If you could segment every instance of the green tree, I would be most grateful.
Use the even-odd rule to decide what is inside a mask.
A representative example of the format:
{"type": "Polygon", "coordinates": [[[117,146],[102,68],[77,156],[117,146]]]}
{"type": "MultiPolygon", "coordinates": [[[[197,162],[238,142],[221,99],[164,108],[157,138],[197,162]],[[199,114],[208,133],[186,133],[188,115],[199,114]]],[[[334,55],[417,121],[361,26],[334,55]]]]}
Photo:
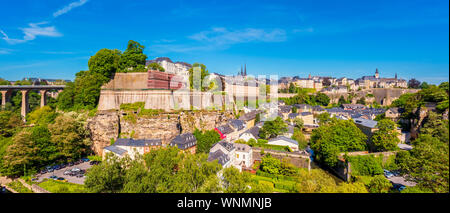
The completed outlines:
{"type": "Polygon", "coordinates": [[[273,157],[269,154],[261,158],[261,160],[260,169],[265,172],[272,174],[277,175],[281,174],[281,161],[278,159],[273,157]]]}
{"type": "Polygon", "coordinates": [[[69,110],[73,108],[74,104],[74,98],[76,94],[75,84],[72,82],[70,82],[66,84],[66,86],[62,92],[58,94],[57,101],[57,108],[58,108],[62,110],[69,110]]]}
{"type": "Polygon", "coordinates": [[[289,91],[288,89],[289,93],[296,93],[296,89],[295,85],[291,82],[289,85],[289,91]]]}
{"type": "Polygon", "coordinates": [[[195,88],[196,89],[200,89],[201,87],[201,91],[205,91],[213,87],[214,82],[209,82],[212,84],[206,85],[205,86],[206,82],[205,80],[208,75],[209,75],[209,71],[208,71],[206,66],[203,64],[198,63],[194,63],[190,69],[189,70],[189,77],[190,89],[194,89],[194,88],[194,86],[199,88],[195,88]],[[200,77],[199,79],[195,79],[195,83],[194,80],[194,70],[198,69],[199,67],[200,69],[200,77]]]}
{"type": "Polygon", "coordinates": [[[311,169],[310,171],[306,170],[300,170],[297,179],[295,188],[297,193],[331,193],[336,192],[336,183],[332,176],[328,173],[321,169],[311,169]]]}
{"type": "Polygon", "coordinates": [[[399,134],[397,131],[397,128],[396,123],[388,119],[384,119],[382,120],[378,121],[377,126],[375,126],[379,129],[375,131],[372,136],[371,141],[374,145],[375,150],[380,152],[387,151],[394,151],[399,149],[397,145],[398,144],[400,143],[400,139],[398,138],[399,134]]]}
{"type": "Polygon", "coordinates": [[[153,70],[157,70],[161,72],[164,72],[165,70],[162,66],[157,63],[153,62],[155,63],[150,63],[148,66],[149,69],[153,70]]]}
{"type": "Polygon", "coordinates": [[[292,113],[297,113],[298,109],[296,107],[292,107],[292,113]]]}
{"type": "Polygon", "coordinates": [[[449,92],[449,82],[448,81],[446,82],[442,82],[438,87],[443,90],[447,92],[448,94],[449,92]]]}
{"type": "Polygon", "coordinates": [[[366,105],[366,102],[365,97],[361,97],[359,100],[358,99],[356,103],[359,104],[366,105]]]}
{"type": "Polygon", "coordinates": [[[340,120],[333,118],[329,123],[322,125],[318,128],[314,130],[311,136],[311,147],[314,151],[317,160],[320,162],[333,167],[337,163],[339,154],[343,152],[360,151],[367,150],[367,146],[366,142],[367,138],[365,134],[355,125],[353,121],[349,120],[340,120]]]}
{"type": "Polygon", "coordinates": [[[420,89],[428,89],[429,88],[429,84],[426,82],[422,82],[420,85],[420,89]]]}
{"type": "Polygon", "coordinates": [[[338,105],[341,106],[339,105],[350,103],[344,98],[345,97],[341,95],[339,99],[338,100],[338,105]]]}
{"type": "Polygon", "coordinates": [[[317,116],[317,120],[318,120],[320,125],[325,124],[331,121],[331,118],[329,113],[327,112],[323,112],[325,113],[321,113],[317,116]]]}
{"type": "Polygon", "coordinates": [[[121,192],[125,179],[126,174],[124,165],[126,158],[120,159],[112,154],[108,153],[105,160],[98,165],[94,165],[89,171],[86,176],[85,185],[88,191],[94,193],[116,193],[121,192]]]}
{"type": "Polygon", "coordinates": [[[315,101],[320,105],[325,106],[329,105],[330,101],[330,99],[326,94],[318,92],[315,98],[315,101]]]}
{"type": "Polygon", "coordinates": [[[340,183],[336,188],[336,192],[339,193],[368,193],[367,189],[363,183],[340,183]]]}
{"type": "Polygon", "coordinates": [[[403,154],[398,161],[404,173],[410,174],[410,179],[418,183],[418,186],[425,189],[429,189],[436,193],[449,193],[449,146],[448,141],[444,142],[440,141],[439,139],[427,134],[422,134],[413,142],[414,148],[410,152],[410,154],[403,154]]]}
{"type": "Polygon", "coordinates": [[[419,81],[414,78],[413,78],[409,80],[408,83],[408,88],[418,89],[419,88],[421,83],[419,82],[421,81],[419,81]]]}
{"type": "Polygon", "coordinates": [[[87,154],[92,150],[90,148],[92,144],[89,138],[89,134],[88,130],[84,128],[84,126],[81,122],[70,116],[66,115],[61,115],[56,118],[54,123],[49,125],[49,129],[51,133],[51,140],[57,147],[58,153],[64,160],[69,159],[78,159],[87,154]]]}
{"type": "Polygon", "coordinates": [[[119,65],[119,61],[121,57],[121,51],[119,50],[113,50],[107,49],[106,48],[98,51],[95,55],[90,57],[88,64],[89,70],[93,73],[97,73],[107,78],[111,78],[114,73],[118,71],[119,65]]]}
{"type": "Polygon", "coordinates": [[[449,121],[442,118],[443,117],[434,112],[430,111],[424,121],[423,128],[419,129],[422,134],[427,134],[437,138],[442,142],[444,142],[448,143],[449,139],[449,121]]]}
{"type": "Polygon", "coordinates": [[[45,124],[53,123],[58,114],[56,113],[54,109],[53,109],[49,106],[45,106],[37,109],[27,114],[27,122],[34,124],[47,125],[45,124]]]}
{"type": "Polygon", "coordinates": [[[299,150],[307,149],[305,148],[308,146],[308,142],[305,137],[301,130],[302,129],[296,128],[295,127],[294,132],[292,136],[292,139],[296,140],[298,142],[298,146],[299,150]]]}
{"type": "Polygon", "coordinates": [[[43,126],[35,126],[28,129],[24,129],[13,137],[13,143],[7,148],[3,157],[1,170],[4,175],[12,177],[20,176],[24,174],[24,168],[36,171],[42,166],[56,159],[58,155],[55,145],[50,140],[51,135],[47,127],[43,126]]]}
{"type": "Polygon", "coordinates": [[[110,80],[110,79],[106,77],[101,74],[88,71],[81,71],[76,74],[76,78],[74,83],[68,83],[66,87],[61,94],[57,97],[58,105],[57,103],[58,108],[66,111],[70,110],[87,109],[94,109],[98,104],[99,99],[100,95],[100,89],[102,85],[110,80]]]}
{"type": "Polygon", "coordinates": [[[137,42],[132,40],[131,39],[128,43],[127,48],[123,53],[120,58],[119,62],[119,66],[120,72],[146,72],[145,65],[147,57],[143,52],[145,47],[137,42]]]}
{"type": "Polygon", "coordinates": [[[304,122],[303,119],[299,118],[295,118],[294,121],[295,127],[300,128],[298,129],[302,130],[304,126],[304,122]]]}
{"type": "Polygon", "coordinates": [[[15,133],[19,127],[23,124],[22,119],[21,119],[19,114],[11,111],[5,110],[1,111],[0,112],[0,136],[6,137],[10,137],[15,134],[15,133]]]}
{"type": "Polygon", "coordinates": [[[8,81],[2,78],[0,78],[0,85],[10,85],[12,84],[8,81]]]}
{"type": "Polygon", "coordinates": [[[389,180],[388,180],[382,175],[378,175],[374,177],[368,185],[369,192],[372,193],[388,193],[392,185],[389,180]]]}
{"type": "Polygon", "coordinates": [[[281,134],[288,131],[287,126],[287,124],[283,121],[281,117],[278,117],[272,121],[266,121],[261,129],[260,128],[259,134],[261,138],[266,139],[272,138],[276,137],[281,134]]]}
{"type": "Polygon", "coordinates": [[[217,132],[213,130],[209,130],[204,132],[199,131],[201,130],[196,129],[193,134],[197,141],[197,153],[209,153],[210,148],[211,150],[212,145],[220,141],[220,136],[217,132]]]}
{"type": "Polygon", "coordinates": [[[234,167],[228,167],[223,170],[223,178],[224,176],[223,184],[224,192],[227,193],[249,193],[251,192],[251,188],[250,184],[251,180],[249,173],[240,173],[238,169],[234,167]]]}

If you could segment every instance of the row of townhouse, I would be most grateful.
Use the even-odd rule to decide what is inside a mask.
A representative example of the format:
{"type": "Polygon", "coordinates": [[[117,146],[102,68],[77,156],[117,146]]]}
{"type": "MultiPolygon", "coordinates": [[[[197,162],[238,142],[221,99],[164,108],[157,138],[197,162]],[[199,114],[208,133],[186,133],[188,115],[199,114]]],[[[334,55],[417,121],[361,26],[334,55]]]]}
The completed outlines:
{"type": "Polygon", "coordinates": [[[325,93],[344,93],[348,91],[348,90],[353,91],[365,88],[397,88],[395,87],[403,88],[407,88],[407,80],[399,78],[396,73],[394,78],[381,78],[377,68],[374,76],[363,76],[355,80],[350,78],[344,77],[340,78],[317,76],[313,76],[309,75],[308,78],[290,77],[284,77],[279,80],[279,88],[284,89],[289,88],[290,84],[294,84],[296,87],[307,88],[313,88],[317,91],[321,91],[325,93]]]}
{"type": "MultiPolygon", "coordinates": [[[[105,157],[107,153],[112,153],[121,158],[125,156],[129,156],[130,158],[134,159],[137,154],[143,155],[153,150],[158,149],[164,147],[161,139],[142,139],[122,138],[118,138],[113,145],[108,146],[103,149],[103,157],[105,157]]],[[[174,146],[178,147],[181,151],[194,154],[196,153],[197,141],[195,137],[192,133],[185,133],[177,136],[169,143],[169,146],[174,146]]]]}
{"type": "Polygon", "coordinates": [[[345,119],[348,119],[361,118],[373,120],[374,119],[379,115],[385,113],[386,110],[382,108],[375,108],[367,107],[361,104],[342,104],[341,107],[335,107],[328,109],[324,110],[327,112],[333,117],[333,116],[345,119]]]}

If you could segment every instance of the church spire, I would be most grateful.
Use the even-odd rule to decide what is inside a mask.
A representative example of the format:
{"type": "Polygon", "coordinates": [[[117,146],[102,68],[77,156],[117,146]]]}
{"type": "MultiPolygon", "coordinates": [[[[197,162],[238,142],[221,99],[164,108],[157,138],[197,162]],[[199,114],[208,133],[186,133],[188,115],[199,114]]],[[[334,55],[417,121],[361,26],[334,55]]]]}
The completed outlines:
{"type": "Polygon", "coordinates": [[[246,65],[245,63],[244,74],[244,76],[247,76],[246,65]]]}

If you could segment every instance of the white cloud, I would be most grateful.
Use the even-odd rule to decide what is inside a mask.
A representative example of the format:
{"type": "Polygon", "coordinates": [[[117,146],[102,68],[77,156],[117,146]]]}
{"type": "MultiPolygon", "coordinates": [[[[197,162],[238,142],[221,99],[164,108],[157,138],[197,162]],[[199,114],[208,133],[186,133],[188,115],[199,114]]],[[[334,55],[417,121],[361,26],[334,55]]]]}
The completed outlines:
{"type": "Polygon", "coordinates": [[[49,54],[62,55],[66,55],[75,54],[74,52],[62,51],[42,51],[41,53],[45,54],[49,54]]]}
{"type": "Polygon", "coordinates": [[[20,28],[24,34],[23,39],[17,39],[9,38],[7,34],[4,32],[0,30],[0,33],[3,34],[3,40],[4,40],[10,44],[15,44],[22,43],[33,40],[38,36],[54,37],[58,37],[62,36],[62,34],[58,32],[54,26],[41,27],[41,25],[44,25],[48,23],[46,22],[41,22],[39,23],[31,23],[30,22],[29,27],[24,28],[20,28]]]}
{"type": "Polygon", "coordinates": [[[77,7],[79,7],[83,5],[89,1],[87,0],[78,0],[80,1],[73,2],[61,9],[53,13],[53,17],[55,17],[55,18],[68,12],[73,9],[77,7]]]}
{"type": "Polygon", "coordinates": [[[12,50],[10,49],[8,49],[0,48],[0,55],[2,55],[11,54],[12,50]]]}
{"type": "Polygon", "coordinates": [[[275,29],[268,31],[262,29],[248,28],[241,30],[229,30],[220,26],[219,28],[212,28],[211,30],[205,31],[189,36],[189,38],[195,40],[203,42],[213,43],[217,45],[228,45],[241,43],[256,42],[282,42],[286,41],[286,32],[281,29],[275,29]]]}
{"type": "Polygon", "coordinates": [[[287,40],[286,32],[281,29],[275,29],[269,30],[249,28],[238,30],[229,30],[223,27],[216,27],[209,30],[203,31],[187,37],[193,41],[193,42],[181,44],[172,43],[168,44],[164,44],[160,42],[153,42],[156,44],[150,46],[153,52],[164,54],[172,52],[180,53],[202,51],[214,51],[227,49],[232,45],[241,43],[258,42],[283,42],[287,40]]]}
{"type": "Polygon", "coordinates": [[[295,29],[294,28],[293,33],[310,33],[314,32],[314,28],[310,27],[306,28],[295,29]]]}

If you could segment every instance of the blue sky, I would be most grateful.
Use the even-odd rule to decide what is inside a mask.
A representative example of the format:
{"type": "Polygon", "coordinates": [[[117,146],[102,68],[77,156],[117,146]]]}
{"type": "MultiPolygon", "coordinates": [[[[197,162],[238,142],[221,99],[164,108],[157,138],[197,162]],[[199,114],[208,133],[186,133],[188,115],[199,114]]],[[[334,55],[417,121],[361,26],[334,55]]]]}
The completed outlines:
{"type": "Polygon", "coordinates": [[[249,74],[258,75],[300,76],[305,77],[309,74],[339,77],[346,76],[355,79],[363,75],[372,75],[377,67],[382,77],[393,77],[397,72],[399,77],[407,79],[414,78],[432,83],[438,83],[449,80],[449,2],[445,0],[437,1],[432,0],[422,1],[407,0],[385,1],[303,1],[226,0],[221,1],[169,0],[164,1],[136,0],[22,0],[12,1],[0,0],[0,77],[12,80],[33,77],[74,79],[74,73],[87,69],[88,58],[103,48],[124,50],[129,39],[137,41],[146,47],[145,52],[150,59],[163,56],[179,61],[204,63],[210,71],[229,75],[236,74],[245,62],[249,74]]]}

